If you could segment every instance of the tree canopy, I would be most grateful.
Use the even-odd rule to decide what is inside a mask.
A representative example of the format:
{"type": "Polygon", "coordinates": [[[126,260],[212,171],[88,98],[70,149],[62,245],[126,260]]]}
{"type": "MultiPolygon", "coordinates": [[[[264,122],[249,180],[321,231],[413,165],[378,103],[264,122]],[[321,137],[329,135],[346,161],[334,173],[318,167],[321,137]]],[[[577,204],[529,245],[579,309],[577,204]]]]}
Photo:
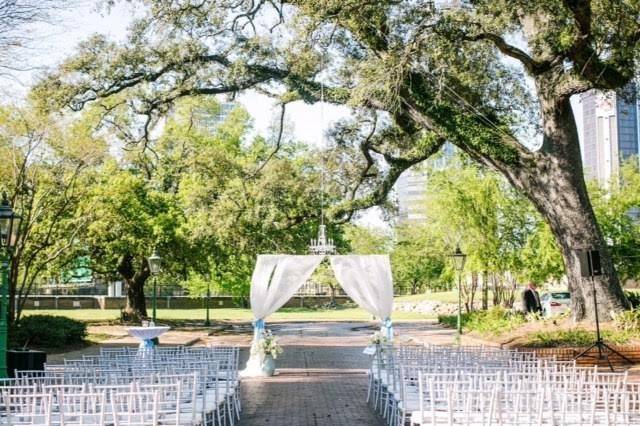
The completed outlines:
{"type": "Polygon", "coordinates": [[[132,25],[128,39],[120,44],[97,35],[81,44],[77,52],[40,82],[33,94],[49,109],[68,106],[77,111],[90,104],[101,105],[106,124],[132,142],[148,146],[153,127],[179,99],[196,95],[236,94],[250,88],[277,98],[283,105],[296,100],[315,102],[321,98],[353,107],[353,117],[337,126],[332,133],[339,145],[355,147],[362,154],[351,158],[351,176],[357,177],[343,193],[347,201],[331,210],[337,220],[348,220],[355,210],[383,202],[401,172],[433,155],[448,140],[475,160],[499,171],[532,202],[548,224],[560,248],[567,270],[576,320],[594,315],[590,297],[584,297],[588,283],[580,277],[578,249],[593,248],[601,250],[605,274],[597,279],[601,308],[613,312],[628,307],[586,191],[577,132],[569,98],[592,89],[619,89],[630,83],[637,73],[640,56],[640,5],[634,0],[619,1],[555,0],[536,1],[476,0],[448,8],[430,1],[352,1],[230,2],[226,0],[187,2],[140,0],[147,13],[132,25]]]}

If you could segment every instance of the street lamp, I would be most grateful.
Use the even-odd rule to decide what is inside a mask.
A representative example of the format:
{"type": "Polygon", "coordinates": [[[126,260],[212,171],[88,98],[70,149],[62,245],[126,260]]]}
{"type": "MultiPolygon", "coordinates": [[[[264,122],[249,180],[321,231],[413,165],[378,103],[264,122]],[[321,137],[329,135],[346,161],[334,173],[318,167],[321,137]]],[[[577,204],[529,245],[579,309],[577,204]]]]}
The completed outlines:
{"type": "Polygon", "coordinates": [[[453,259],[455,269],[458,273],[458,300],[457,323],[457,343],[460,344],[461,336],[462,333],[461,318],[462,301],[461,296],[461,275],[465,265],[466,259],[466,255],[461,250],[459,246],[456,246],[455,252],[451,256],[453,259]]]}
{"type": "Polygon", "coordinates": [[[152,307],[152,320],[155,326],[156,319],[157,301],[157,275],[161,269],[161,264],[162,258],[158,254],[155,249],[153,253],[148,259],[149,267],[150,271],[153,276],[153,284],[152,307]]]}
{"type": "Polygon", "coordinates": [[[10,261],[19,236],[21,217],[15,214],[9,203],[6,193],[3,193],[0,205],[0,261],[2,280],[0,307],[0,378],[7,378],[7,362],[6,364],[8,333],[8,288],[10,261]]]}
{"type": "Polygon", "coordinates": [[[211,279],[207,280],[207,285],[206,306],[206,318],[204,324],[206,327],[210,326],[210,299],[211,295],[210,288],[210,280],[211,279]]]}

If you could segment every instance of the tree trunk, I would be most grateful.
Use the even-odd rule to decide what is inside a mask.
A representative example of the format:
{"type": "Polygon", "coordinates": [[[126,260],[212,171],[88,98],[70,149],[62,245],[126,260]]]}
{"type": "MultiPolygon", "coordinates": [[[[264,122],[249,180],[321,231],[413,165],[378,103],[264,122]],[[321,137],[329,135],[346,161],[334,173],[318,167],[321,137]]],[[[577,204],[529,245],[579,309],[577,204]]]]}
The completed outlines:
{"type": "Polygon", "coordinates": [[[18,269],[19,261],[17,256],[11,259],[11,262],[9,263],[8,280],[8,306],[7,319],[8,327],[11,327],[17,319],[16,317],[17,297],[18,269]]]}
{"type": "Polygon", "coordinates": [[[469,300],[470,304],[469,308],[467,311],[469,312],[473,310],[474,310],[476,292],[478,288],[478,280],[479,276],[478,272],[473,271],[472,273],[471,271],[471,288],[469,300]]]}
{"type": "Polygon", "coordinates": [[[499,282],[498,273],[495,272],[491,274],[492,294],[492,305],[495,306],[499,306],[501,303],[501,296],[502,296],[499,282]]]}
{"type": "Polygon", "coordinates": [[[330,298],[329,307],[333,308],[337,307],[336,296],[336,289],[334,285],[329,285],[330,291],[330,298]]]}
{"type": "Polygon", "coordinates": [[[617,277],[610,254],[605,243],[589,199],[585,183],[577,130],[569,99],[561,101],[556,100],[541,103],[544,126],[544,136],[542,148],[536,154],[532,163],[517,170],[511,169],[507,176],[515,186],[521,189],[533,203],[549,224],[562,252],[572,300],[572,312],[575,320],[593,319],[595,315],[591,278],[582,277],[577,250],[592,249],[600,251],[603,270],[603,275],[595,278],[595,286],[598,302],[599,315],[603,319],[610,319],[610,312],[626,309],[628,304],[617,277]]]}
{"type": "Polygon", "coordinates": [[[124,255],[118,267],[118,271],[122,278],[125,285],[126,293],[126,305],[123,312],[127,321],[138,321],[147,317],[146,302],[144,291],[144,286],[146,281],[150,275],[150,271],[146,259],[143,259],[141,263],[144,266],[138,271],[135,270],[133,255],[124,255]]]}
{"type": "Polygon", "coordinates": [[[488,310],[488,271],[484,271],[482,277],[482,310],[488,310]]]}

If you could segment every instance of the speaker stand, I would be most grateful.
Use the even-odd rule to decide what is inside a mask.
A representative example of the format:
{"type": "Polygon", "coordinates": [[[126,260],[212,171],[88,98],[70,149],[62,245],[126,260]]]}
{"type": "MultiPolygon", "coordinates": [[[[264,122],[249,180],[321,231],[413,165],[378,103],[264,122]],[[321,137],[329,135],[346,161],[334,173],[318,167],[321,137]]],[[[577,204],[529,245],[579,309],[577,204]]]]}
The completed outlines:
{"type": "MultiPolygon", "coordinates": [[[[595,280],[592,270],[591,275],[593,298],[593,302],[595,311],[596,331],[596,341],[587,348],[574,357],[574,361],[583,358],[592,358],[598,360],[596,361],[606,360],[612,372],[615,371],[610,359],[610,355],[614,354],[620,357],[628,364],[634,364],[631,360],[604,342],[601,336],[598,311],[595,280]],[[598,349],[598,355],[590,355],[587,353],[594,348],[598,349]]],[[[589,253],[589,260],[591,264],[591,256],[589,253]]]]}

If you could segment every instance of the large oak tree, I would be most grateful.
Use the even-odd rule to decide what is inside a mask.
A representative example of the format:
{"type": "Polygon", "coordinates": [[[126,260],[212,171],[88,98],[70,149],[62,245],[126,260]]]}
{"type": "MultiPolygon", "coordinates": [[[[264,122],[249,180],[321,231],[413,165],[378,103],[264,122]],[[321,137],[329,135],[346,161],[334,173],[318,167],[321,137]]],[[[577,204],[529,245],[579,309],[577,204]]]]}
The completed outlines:
{"type": "Polygon", "coordinates": [[[539,0],[480,0],[461,3],[463,7],[435,10],[433,2],[394,0],[296,0],[284,2],[276,0],[147,0],[148,16],[136,21],[125,44],[117,44],[97,35],[81,45],[78,52],[39,85],[37,91],[56,106],[67,105],[78,110],[91,101],[103,103],[106,119],[127,116],[126,124],[140,124],[133,137],[144,144],[155,121],[179,98],[199,94],[233,94],[253,88],[288,102],[300,99],[312,103],[321,99],[320,80],[326,82],[325,98],[330,102],[349,105],[354,109],[354,119],[341,124],[333,133],[338,143],[359,144],[362,152],[360,182],[347,192],[353,199],[333,212],[335,217],[345,221],[355,210],[382,202],[403,170],[433,155],[447,139],[478,161],[496,169],[529,198],[549,224],[562,251],[577,320],[594,314],[589,281],[580,277],[576,248],[595,248],[603,252],[604,275],[596,279],[602,312],[623,309],[627,304],[589,200],[585,186],[576,125],[570,101],[571,97],[592,89],[616,90],[631,82],[638,67],[640,47],[640,3],[636,0],[539,0]],[[538,147],[528,137],[537,130],[543,137],[538,147]]]}

